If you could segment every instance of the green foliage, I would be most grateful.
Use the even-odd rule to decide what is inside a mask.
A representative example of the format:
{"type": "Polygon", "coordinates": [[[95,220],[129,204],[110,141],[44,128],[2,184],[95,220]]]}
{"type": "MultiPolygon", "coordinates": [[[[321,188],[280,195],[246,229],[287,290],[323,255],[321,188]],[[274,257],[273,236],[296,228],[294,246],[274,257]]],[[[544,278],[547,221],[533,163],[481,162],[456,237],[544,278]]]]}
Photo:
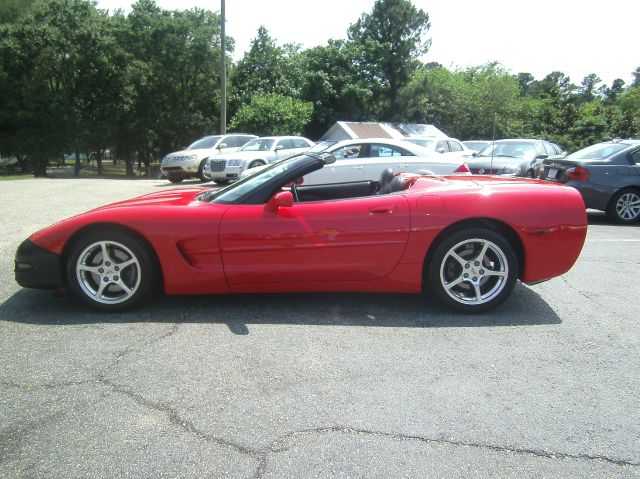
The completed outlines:
{"type": "Polygon", "coordinates": [[[300,135],[306,124],[310,121],[313,110],[313,104],[276,93],[257,93],[252,98],[249,104],[243,105],[233,118],[229,126],[231,130],[247,132],[252,132],[260,136],[275,135],[300,135]]]}
{"type": "Polygon", "coordinates": [[[359,20],[350,26],[348,32],[348,39],[359,44],[364,52],[363,59],[357,65],[365,75],[371,75],[378,81],[376,96],[381,119],[393,120],[400,119],[403,113],[401,106],[398,101],[398,93],[408,82],[419,66],[417,59],[420,55],[426,54],[430,46],[430,41],[423,38],[430,28],[429,15],[422,10],[417,8],[408,0],[376,0],[371,13],[363,13],[359,20]]]}
{"type": "Polygon", "coordinates": [[[301,93],[301,97],[312,102],[314,107],[313,116],[306,129],[306,134],[313,138],[319,138],[334,122],[342,120],[364,121],[373,118],[370,108],[376,87],[375,81],[363,74],[358,65],[363,55],[362,49],[356,43],[339,40],[330,40],[328,45],[315,47],[304,52],[302,62],[305,75],[301,93]]]}
{"type": "Polygon", "coordinates": [[[242,104],[250,102],[254,94],[261,93],[276,93],[287,96],[294,97],[299,96],[303,74],[300,64],[299,46],[290,44],[278,46],[275,40],[269,36],[268,30],[262,25],[258,30],[257,37],[252,40],[250,49],[238,63],[231,73],[230,81],[232,90],[231,99],[231,111],[232,115],[242,104]]]}

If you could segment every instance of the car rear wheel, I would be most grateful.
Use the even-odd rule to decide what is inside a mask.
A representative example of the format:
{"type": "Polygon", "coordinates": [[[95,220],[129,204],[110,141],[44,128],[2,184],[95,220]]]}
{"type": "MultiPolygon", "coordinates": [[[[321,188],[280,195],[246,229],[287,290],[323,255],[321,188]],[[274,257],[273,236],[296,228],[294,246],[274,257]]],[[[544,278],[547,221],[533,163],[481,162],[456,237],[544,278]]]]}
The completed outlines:
{"type": "Polygon", "coordinates": [[[66,268],[69,290],[73,296],[96,308],[109,311],[123,310],[142,303],[156,290],[158,274],[155,260],[142,242],[131,235],[118,231],[96,231],[83,236],[72,246],[66,268]]]}
{"type": "Polygon", "coordinates": [[[265,162],[261,160],[254,160],[249,164],[248,169],[249,169],[265,165],[265,162]]]}
{"type": "Polygon", "coordinates": [[[180,175],[173,174],[169,174],[167,177],[170,182],[173,183],[179,183],[183,181],[184,179],[184,177],[180,175]]]}
{"type": "Polygon", "coordinates": [[[608,216],[613,220],[619,223],[628,224],[634,223],[640,219],[640,190],[634,189],[624,189],[614,195],[609,205],[607,212],[608,216]]]}
{"type": "Polygon", "coordinates": [[[459,311],[471,313],[485,312],[499,305],[511,294],[519,274],[519,269],[517,257],[511,244],[502,236],[494,231],[482,228],[470,228],[453,233],[437,244],[427,267],[426,277],[428,289],[439,299],[448,306],[459,311]]]}

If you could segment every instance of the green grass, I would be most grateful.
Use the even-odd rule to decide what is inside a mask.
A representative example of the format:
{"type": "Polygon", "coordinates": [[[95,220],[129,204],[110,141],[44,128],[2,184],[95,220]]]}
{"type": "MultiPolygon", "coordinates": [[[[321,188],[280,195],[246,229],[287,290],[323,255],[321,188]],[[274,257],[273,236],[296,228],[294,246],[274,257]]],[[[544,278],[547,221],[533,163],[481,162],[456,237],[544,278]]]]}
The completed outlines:
{"type": "Polygon", "coordinates": [[[9,181],[34,178],[35,177],[31,174],[12,174],[8,175],[0,174],[0,181],[9,181]]]}

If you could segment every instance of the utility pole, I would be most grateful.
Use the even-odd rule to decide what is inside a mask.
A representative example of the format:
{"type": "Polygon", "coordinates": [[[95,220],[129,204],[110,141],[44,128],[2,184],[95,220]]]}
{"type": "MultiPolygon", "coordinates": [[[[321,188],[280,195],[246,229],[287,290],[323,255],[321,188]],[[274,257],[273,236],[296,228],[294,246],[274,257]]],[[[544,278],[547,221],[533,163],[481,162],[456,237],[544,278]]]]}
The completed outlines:
{"type": "Polygon", "coordinates": [[[225,23],[225,0],[221,0],[221,58],[220,62],[221,92],[220,119],[220,134],[226,134],[226,67],[226,46],[225,23]]]}

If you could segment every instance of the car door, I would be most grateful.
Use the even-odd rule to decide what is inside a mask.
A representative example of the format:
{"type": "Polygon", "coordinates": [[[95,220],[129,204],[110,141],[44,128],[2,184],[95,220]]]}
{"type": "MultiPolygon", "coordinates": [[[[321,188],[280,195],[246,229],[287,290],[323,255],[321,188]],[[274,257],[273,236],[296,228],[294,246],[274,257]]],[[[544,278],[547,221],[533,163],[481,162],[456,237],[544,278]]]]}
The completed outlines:
{"type": "Polygon", "coordinates": [[[385,144],[371,144],[369,149],[368,158],[363,159],[364,171],[364,180],[379,180],[383,171],[387,169],[392,169],[394,173],[402,172],[413,171],[414,166],[413,162],[407,161],[408,158],[414,159],[415,155],[411,154],[408,150],[395,145],[385,144]]]}
{"type": "Polygon", "coordinates": [[[304,184],[311,185],[363,181],[364,179],[364,165],[368,158],[368,144],[357,143],[344,146],[328,151],[336,158],[336,162],[327,166],[304,177],[304,184]]]}
{"type": "Polygon", "coordinates": [[[235,205],[229,208],[221,222],[219,236],[226,277],[231,288],[266,283],[332,282],[339,281],[365,281],[383,277],[392,271],[399,262],[408,239],[410,223],[410,213],[407,200],[401,193],[363,198],[296,203],[291,207],[270,211],[263,205],[235,205]]]}

